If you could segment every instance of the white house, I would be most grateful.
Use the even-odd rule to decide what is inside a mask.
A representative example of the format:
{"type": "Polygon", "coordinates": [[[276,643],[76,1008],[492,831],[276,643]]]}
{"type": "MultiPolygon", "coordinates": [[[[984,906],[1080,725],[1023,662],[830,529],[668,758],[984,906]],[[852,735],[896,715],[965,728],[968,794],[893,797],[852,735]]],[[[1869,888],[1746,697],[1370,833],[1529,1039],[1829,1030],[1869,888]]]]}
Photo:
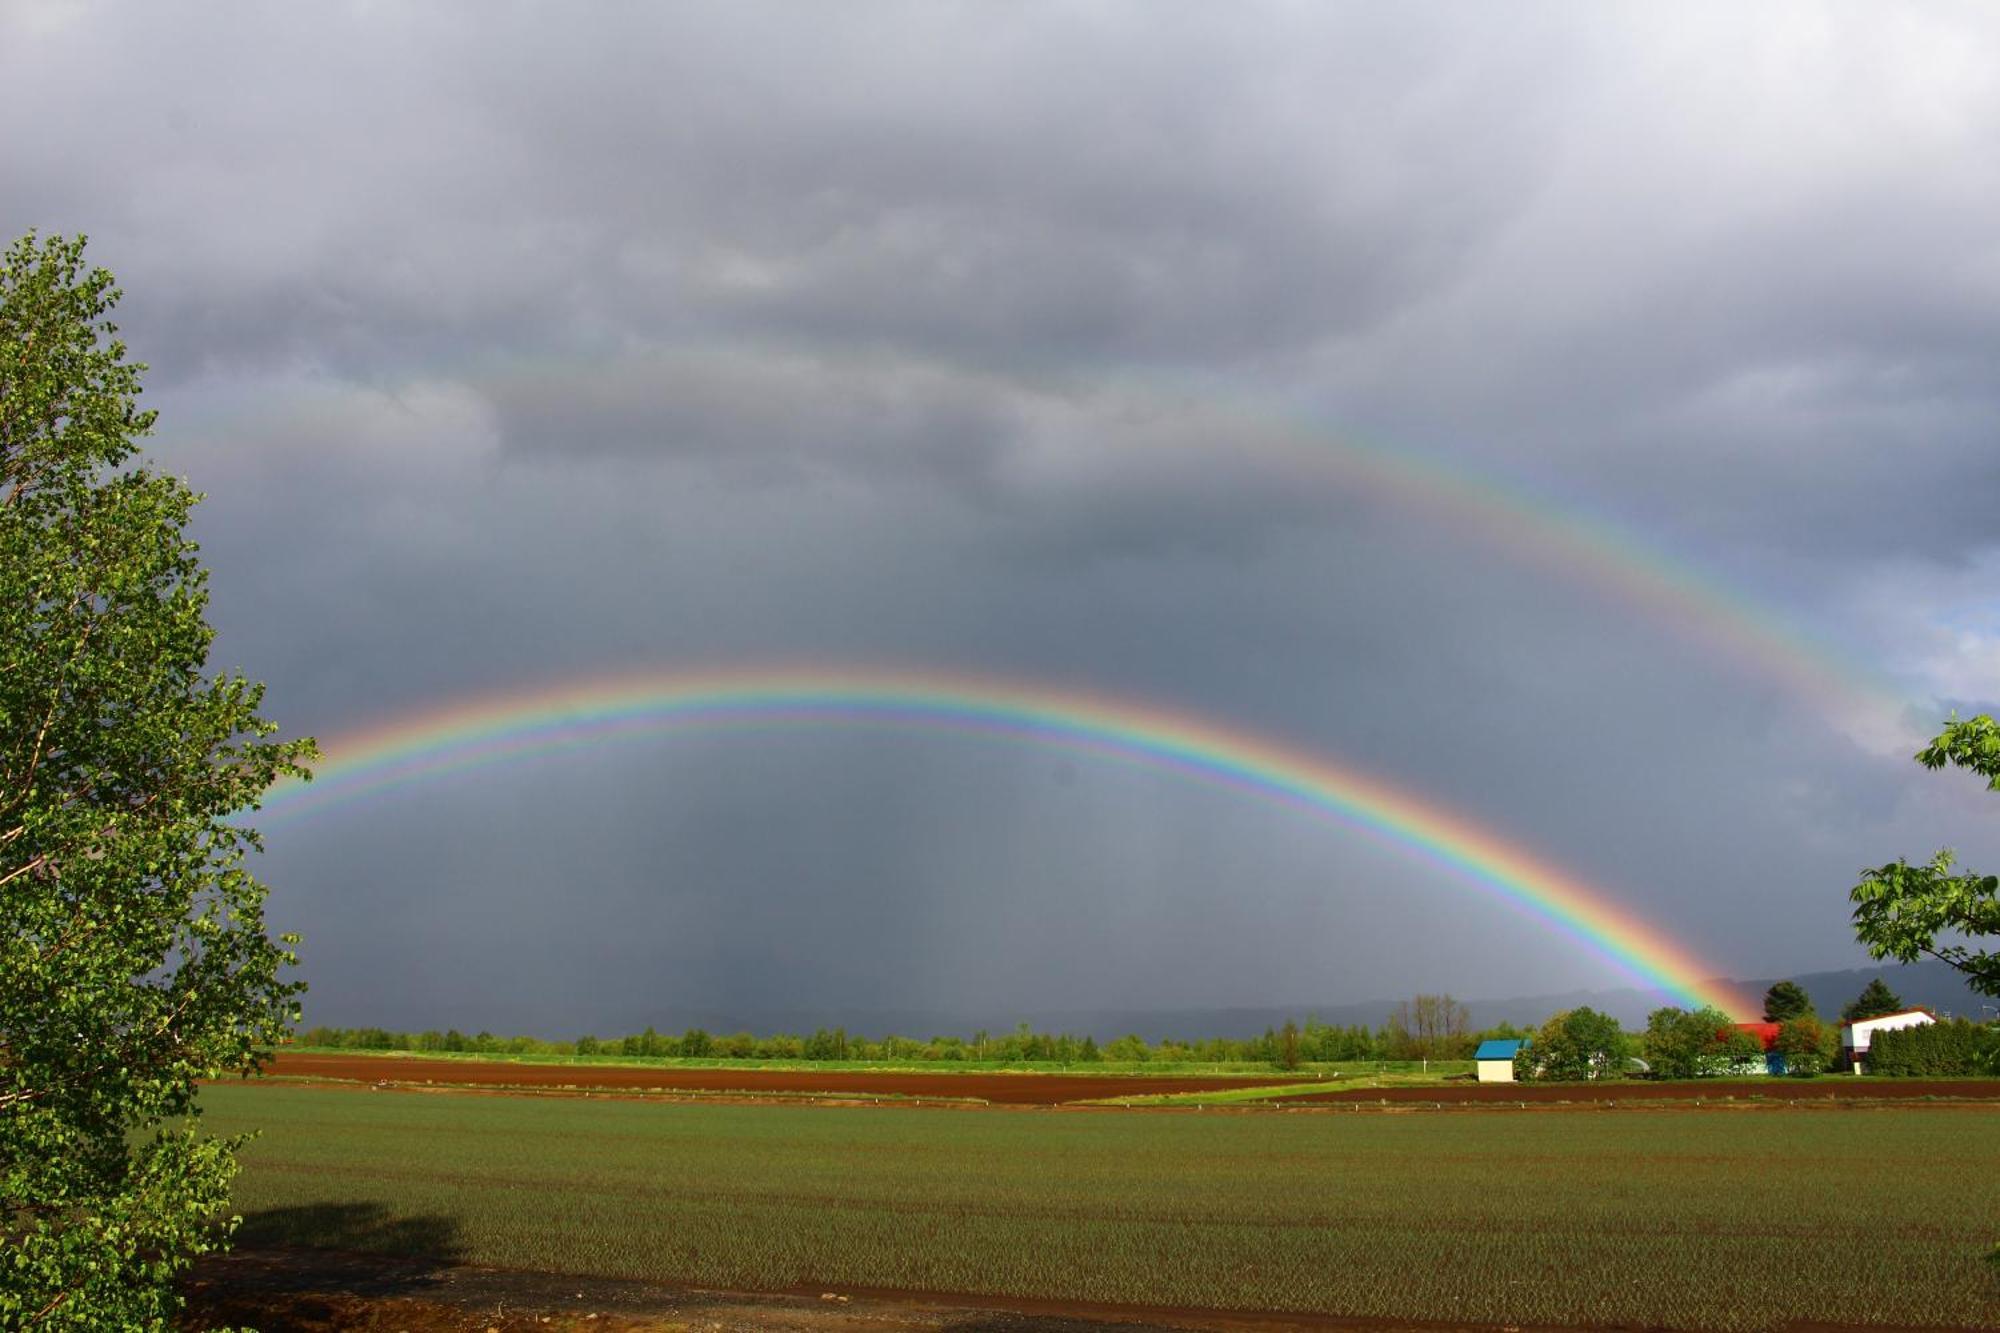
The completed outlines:
{"type": "Polygon", "coordinates": [[[1488,1039],[1481,1043],[1475,1053],[1478,1082],[1515,1082],[1515,1055],[1528,1044],[1525,1040],[1509,1039],[1488,1039]]]}
{"type": "Polygon", "coordinates": [[[1841,1028],[1840,1035],[1843,1061],[1857,1067],[1865,1062],[1873,1034],[1881,1032],[1931,1024],[1937,1020],[1931,1012],[1921,1009],[1912,1009],[1856,1021],[1841,1028]]]}

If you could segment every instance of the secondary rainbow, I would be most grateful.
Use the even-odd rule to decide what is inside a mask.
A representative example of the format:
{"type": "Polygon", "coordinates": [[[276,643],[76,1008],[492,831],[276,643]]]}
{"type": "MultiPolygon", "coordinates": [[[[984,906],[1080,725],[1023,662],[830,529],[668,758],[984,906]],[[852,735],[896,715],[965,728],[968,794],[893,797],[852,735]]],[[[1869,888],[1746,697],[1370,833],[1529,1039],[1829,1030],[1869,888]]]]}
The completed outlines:
{"type": "Polygon", "coordinates": [[[267,826],[402,787],[540,754],[693,730],[853,725],[966,733],[1095,752],[1172,771],[1323,815],[1331,815],[1540,917],[1647,986],[1666,989],[1683,1002],[1739,1011],[1742,1001],[1667,932],[1621,905],[1614,896],[1457,813],[1327,757],[1182,712],[1121,698],[971,676],[846,669],[792,670],[653,675],[608,679],[461,700],[328,742],[312,784],[288,778],[269,792],[257,822],[267,826]]]}
{"type": "MultiPolygon", "coordinates": [[[[1715,573],[1646,539],[1636,527],[1603,510],[1528,486],[1524,479],[1475,468],[1469,460],[1440,458],[1410,447],[1365,438],[1303,405],[1213,381],[1050,364],[1037,372],[1063,391],[1038,390],[1054,400],[1085,393],[1106,394],[1213,436],[1198,452],[1235,464],[1268,468],[1282,480],[1305,476],[1327,485],[1359,487],[1573,582],[1599,589],[1615,604],[1776,680],[1844,725],[1858,725],[1893,751],[1916,739],[1903,715],[1908,693],[1853,656],[1807,634],[1779,608],[1715,573]]],[[[660,363],[702,370],[712,359],[722,371],[742,358],[763,358],[863,375],[875,364],[869,355],[829,346],[800,350],[751,339],[660,349],[660,363]]],[[[442,376],[480,388],[535,388],[538,376],[558,380],[609,373],[602,359],[489,357],[437,367],[442,376]]],[[[308,398],[253,432],[260,441],[281,429],[282,418],[309,410],[308,398]]],[[[900,361],[946,373],[985,374],[976,369],[906,357],[900,361]]],[[[1014,390],[1029,391],[1028,381],[1014,380],[1014,390]]]]}

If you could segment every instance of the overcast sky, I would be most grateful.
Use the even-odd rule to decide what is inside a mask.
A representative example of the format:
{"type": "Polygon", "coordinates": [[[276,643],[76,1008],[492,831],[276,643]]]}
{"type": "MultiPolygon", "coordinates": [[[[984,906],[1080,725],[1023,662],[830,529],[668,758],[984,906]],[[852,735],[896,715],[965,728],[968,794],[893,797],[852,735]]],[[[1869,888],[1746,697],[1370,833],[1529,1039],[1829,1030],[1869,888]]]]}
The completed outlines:
{"type": "MultiPolygon", "coordinates": [[[[1967,774],[1925,774],[1908,755],[1946,713],[2000,703],[2000,15],[1989,5],[446,5],[77,5],[15,0],[0,19],[0,233],[81,231],[127,291],[120,320],[161,418],[152,456],[199,488],[219,664],[268,681],[267,714],[321,740],[463,694],[642,671],[827,662],[1022,677],[1192,712],[1370,772],[1538,851],[1735,976],[1859,966],[1844,895],[1861,867],[1954,844],[1976,865],[2000,863],[2000,812],[1967,774]],[[1644,571],[1669,568],[1711,590],[1703,611],[1647,595],[1644,571]],[[1807,649],[1761,653],[1727,608],[1807,649]]],[[[947,737],[848,732],[689,736],[479,773],[272,829],[272,924],[304,931],[309,1019],[572,1033],[720,1011],[1303,1005],[1443,989],[1475,997],[1630,984],[1630,977],[1528,914],[1341,825],[1105,759],[947,737]]]]}

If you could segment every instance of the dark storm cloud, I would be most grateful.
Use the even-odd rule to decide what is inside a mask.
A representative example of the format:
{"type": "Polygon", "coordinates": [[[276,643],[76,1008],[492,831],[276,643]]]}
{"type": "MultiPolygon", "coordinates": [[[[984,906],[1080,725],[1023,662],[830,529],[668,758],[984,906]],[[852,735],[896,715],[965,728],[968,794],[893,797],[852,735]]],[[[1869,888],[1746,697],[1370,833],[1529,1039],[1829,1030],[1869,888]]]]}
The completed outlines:
{"type": "Polygon", "coordinates": [[[1491,121],[1472,153],[1460,150],[1464,121],[1519,93],[1511,77],[1533,58],[1525,43],[1439,31],[1383,42],[1373,20],[1326,41],[1295,19],[1264,30],[1200,18],[1032,16],[895,8],[832,23],[750,6],[727,14],[665,10],[598,18],[555,35],[531,15],[335,15],[306,26],[263,14],[195,41],[186,14],[137,20],[108,48],[88,24],[54,25],[41,55],[112,64],[148,110],[131,133],[100,141],[80,115],[68,133],[97,149],[101,187],[79,195],[64,155],[27,150],[17,168],[34,194],[93,214],[141,265],[163,269],[146,302],[178,337],[174,365],[297,357],[378,370],[461,349],[719,329],[806,340],[859,340],[1007,365],[1156,358],[1214,363],[1359,331],[1453,268],[1533,182],[1533,122],[1491,121]],[[1357,115],[1314,116],[1312,100],[1343,87],[1357,115]],[[259,223],[226,223],[209,204],[259,223]]]}
{"type": "Polygon", "coordinates": [[[679,354],[663,352],[589,361],[531,364],[486,376],[480,390],[493,410],[501,446],[524,457],[645,460],[694,456],[752,473],[769,466],[871,473],[884,482],[901,473],[927,479],[939,474],[976,486],[1022,425],[1014,398],[997,383],[896,362],[832,361],[788,355],[781,349],[714,348],[679,354]]]}
{"type": "Polygon", "coordinates": [[[1329,42],[1289,23],[1265,31],[1185,13],[1078,16],[894,7],[801,33],[796,13],[738,10],[727,23],[674,24],[671,40],[638,38],[608,62],[600,40],[570,40],[529,68],[476,66],[471,80],[496,115],[610,228],[636,214],[648,225],[618,244],[617,279],[645,293],[634,321],[654,329],[666,308],[693,307],[725,326],[780,336],[862,341],[998,364],[1062,365],[1137,357],[1216,361],[1362,328],[1462,257],[1484,225],[1525,189],[1526,144],[1496,133],[1453,180],[1405,168],[1407,158],[1452,154],[1459,116],[1503,95],[1504,70],[1525,58],[1502,43],[1480,64],[1465,58],[1475,39],[1438,34],[1462,77],[1412,68],[1437,53],[1384,47],[1363,27],[1329,42]],[[1302,113],[1325,85],[1346,86],[1367,114],[1326,119],[1302,113]],[[584,101],[571,94],[586,79],[600,94],[584,101]],[[1131,42],[1128,22],[1144,24],[1150,40],[1131,42]]]}
{"type": "MultiPolygon", "coordinates": [[[[523,6],[202,10],[19,6],[0,16],[0,119],[0,227],[84,231],[130,292],[121,316],[164,418],[156,453],[211,494],[197,522],[214,574],[220,657],[270,681],[274,716],[326,736],[471,690],[738,662],[865,661],[1016,675],[1166,703],[1345,761],[1448,804],[1595,880],[1743,975],[1849,962],[1842,893],[1858,867],[1949,842],[1992,864],[2000,837],[1854,710],[1808,700],[1711,625],[1703,633],[1621,593],[1614,551],[1522,543],[1538,502],[1623,523],[1637,560],[1678,558],[1776,622],[1794,623],[1896,682],[1919,732],[1949,698],[1992,698],[2000,669],[1994,355],[2000,348],[1997,24],[1978,7],[1884,13],[1795,6],[1428,14],[1370,7],[912,6],[540,10],[523,6]],[[1341,458],[1345,430],[1536,499],[1483,520],[1341,458]]],[[[524,769],[273,834],[274,916],[308,928],[319,1017],[537,1027],[609,1025],[739,1004],[843,1006],[1309,1002],[1441,986],[1484,994],[1623,980],[1540,926],[1346,830],[1085,756],[848,738],[769,738],[636,749],[557,769],[524,769]],[[546,947],[503,976],[491,961],[527,938],[546,947]]]]}

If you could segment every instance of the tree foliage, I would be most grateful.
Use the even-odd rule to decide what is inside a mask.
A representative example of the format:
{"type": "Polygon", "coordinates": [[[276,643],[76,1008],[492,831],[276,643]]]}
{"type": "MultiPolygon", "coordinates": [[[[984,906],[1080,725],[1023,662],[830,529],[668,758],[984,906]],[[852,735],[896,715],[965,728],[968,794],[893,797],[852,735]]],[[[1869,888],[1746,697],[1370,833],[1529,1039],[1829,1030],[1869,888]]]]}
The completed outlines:
{"type": "Polygon", "coordinates": [[[1768,1022],[1782,1023],[1814,1014],[1814,1007],[1808,993],[1793,980],[1782,980],[1773,984],[1766,993],[1763,1009],[1763,1019],[1768,1022]]]}
{"type": "Polygon", "coordinates": [[[1831,1066],[1838,1049],[1838,1029],[1826,1023],[1811,1012],[1782,1021],[1774,1048],[1785,1057],[1786,1073],[1800,1077],[1811,1077],[1823,1072],[1831,1066]]]}
{"type": "Polygon", "coordinates": [[[1409,1001],[1399,1003],[1388,1017],[1386,1030],[1389,1058],[1405,1060],[1462,1059],[1468,1057],[1473,1044],[1469,1008],[1449,995],[1419,994],[1409,1001]]]}
{"type": "MultiPolygon", "coordinates": [[[[1031,1031],[1027,1025],[999,1036],[978,1032],[970,1040],[950,1034],[921,1039],[892,1034],[872,1039],[838,1028],[809,1034],[712,1034],[697,1028],[678,1036],[649,1027],[642,1032],[605,1039],[591,1034],[563,1042],[524,1035],[500,1036],[484,1031],[469,1035],[456,1030],[394,1031],[377,1028],[312,1027],[296,1034],[299,1046],[377,1051],[450,1052],[502,1055],[598,1055],[629,1059],[748,1059],[802,1061],[914,1061],[1063,1064],[1088,1063],[1107,1059],[1170,1064],[1207,1063],[1264,1063],[1284,1067],[1293,1055],[1300,1064],[1388,1060],[1388,1037],[1361,1026],[1334,1027],[1310,1018],[1250,1037],[1165,1038],[1151,1044],[1133,1035],[1101,1050],[1092,1036],[1031,1031]]],[[[1504,1024],[1481,1035],[1526,1036],[1504,1024]]]]}
{"type": "Polygon", "coordinates": [[[1300,1066],[1302,1059],[1299,1028],[1295,1022],[1288,1019],[1276,1036],[1277,1062],[1283,1069],[1294,1070],[1300,1066]]]}
{"type": "Polygon", "coordinates": [[[1879,977],[1871,980],[1858,996],[1841,1010],[1842,1022],[1849,1023],[1903,1011],[1906,1007],[1902,998],[1879,977]]]}
{"type": "Polygon", "coordinates": [[[1547,1020],[1516,1058],[1517,1077],[1554,1081],[1581,1081],[1621,1076],[1627,1062],[1627,1040],[1616,1019],[1585,1006],[1557,1013],[1547,1020]]]}
{"type": "Polygon", "coordinates": [[[1957,1019],[1873,1033],[1868,1054],[1868,1071],[1877,1075],[1932,1077],[1991,1073],[2000,1051],[2000,1031],[1962,1019],[1957,1019]]]}
{"type": "MultiPolygon", "coordinates": [[[[1857,936],[1873,957],[1912,961],[1927,954],[1965,973],[1968,985],[1983,994],[2000,996],[2000,952],[1951,940],[1951,936],[1974,939],[2000,935],[2000,877],[1955,870],[1955,854],[1947,848],[1936,853],[1928,863],[1914,866],[1903,860],[1865,871],[1850,895],[1857,936]]],[[[1927,768],[1962,767],[1986,778],[1989,790],[2000,791],[2000,727],[1991,716],[1983,715],[1951,723],[1915,757],[1927,768]]]]}
{"type": "Polygon", "coordinates": [[[1656,1076],[1666,1078],[1689,1078],[1731,1074],[1762,1054],[1758,1040],[1735,1026],[1732,1019],[1719,1009],[1708,1007],[1690,1011],[1667,1006],[1651,1013],[1643,1040],[1645,1058],[1656,1076]]]}
{"type": "Polygon", "coordinates": [[[133,461],[154,414],[138,409],[140,365],[129,363],[107,315],[119,295],[108,272],[83,266],[83,240],[26,236],[0,258],[0,1256],[0,1326],[60,1328],[160,1327],[177,1309],[174,1280],[195,1255],[227,1238],[211,1220],[226,1205],[235,1145],[198,1132],[195,1080],[250,1068],[295,1012],[299,984],[281,978],[293,939],[266,936],[262,888],[242,864],[256,837],[227,821],[310,755],[310,742],[276,743],[257,714],[262,688],[236,675],[207,676],[206,578],[184,528],[196,496],[181,482],[133,461]]]}

